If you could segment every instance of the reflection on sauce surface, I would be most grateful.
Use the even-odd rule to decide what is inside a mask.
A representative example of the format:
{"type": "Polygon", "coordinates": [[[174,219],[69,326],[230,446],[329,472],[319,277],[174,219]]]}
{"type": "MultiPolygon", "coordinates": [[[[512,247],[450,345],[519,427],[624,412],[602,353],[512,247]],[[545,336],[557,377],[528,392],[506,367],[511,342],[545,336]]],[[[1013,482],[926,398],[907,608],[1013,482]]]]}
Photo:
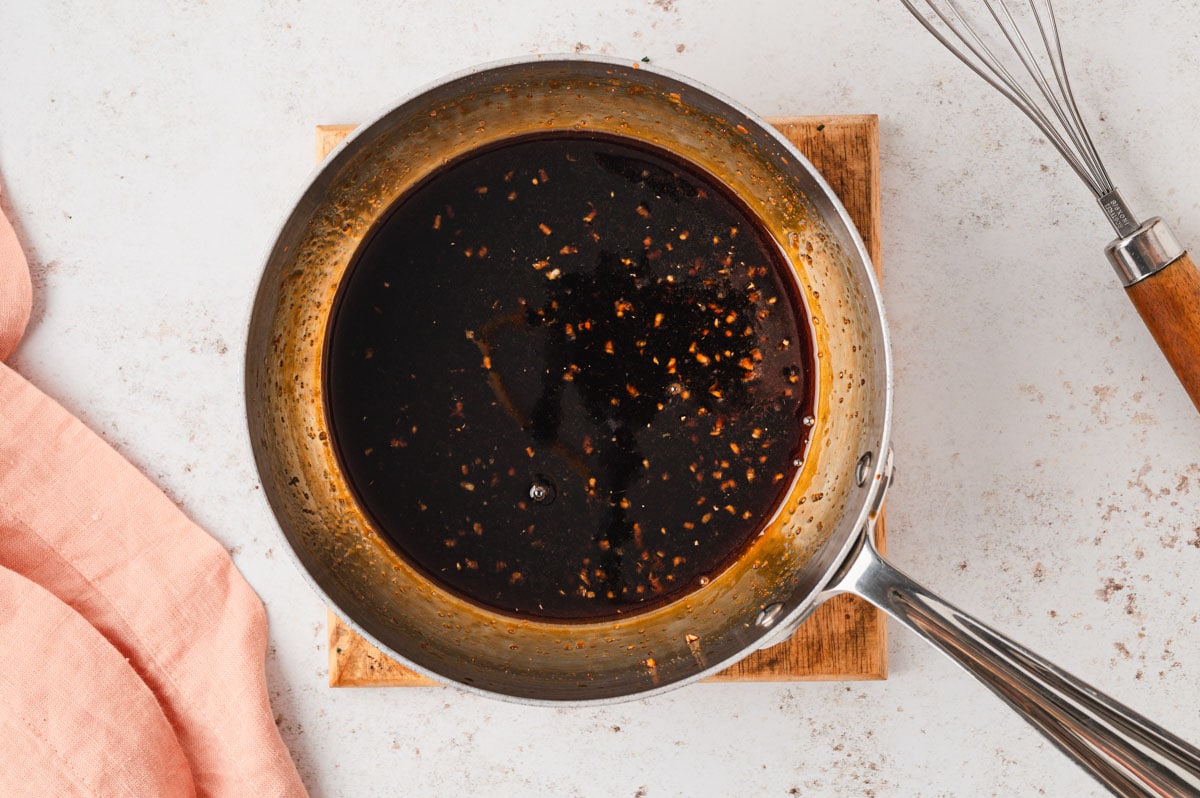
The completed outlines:
{"type": "Polygon", "coordinates": [[[612,138],[558,135],[518,140],[450,163],[404,197],[365,242],[340,289],[329,339],[324,377],[327,412],[339,457],[359,503],[403,557],[455,593],[502,612],[562,620],[593,621],[659,605],[707,582],[741,553],[781,498],[806,447],[811,420],[811,340],[780,254],[742,207],[711,179],[662,153],[612,138]]]}

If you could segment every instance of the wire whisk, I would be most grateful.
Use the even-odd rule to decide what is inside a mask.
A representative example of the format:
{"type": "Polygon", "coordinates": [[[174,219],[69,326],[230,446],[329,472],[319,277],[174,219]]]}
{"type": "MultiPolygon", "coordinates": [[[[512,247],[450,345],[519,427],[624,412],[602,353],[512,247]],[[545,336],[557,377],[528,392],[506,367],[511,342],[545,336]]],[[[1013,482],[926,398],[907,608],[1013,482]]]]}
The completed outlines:
{"type": "Polygon", "coordinates": [[[1116,189],[1096,149],[1080,113],[1068,77],[1060,35],[1051,0],[1027,0],[1023,8],[1000,0],[979,0],[969,5],[984,8],[992,20],[991,37],[981,33],[985,28],[964,9],[964,4],[955,0],[901,0],[918,21],[965,64],[1026,114],[1037,126],[1096,197],[1119,237],[1129,236],[1140,226],[1116,189]]]}
{"type": "Polygon", "coordinates": [[[901,0],[924,27],[973,71],[1025,113],[1039,128],[1096,197],[1118,236],[1104,251],[1134,305],[1194,403],[1200,411],[1200,272],[1163,219],[1154,216],[1139,223],[1113,184],[1082,119],[1068,77],[1059,30],[1051,0],[901,0]]]}

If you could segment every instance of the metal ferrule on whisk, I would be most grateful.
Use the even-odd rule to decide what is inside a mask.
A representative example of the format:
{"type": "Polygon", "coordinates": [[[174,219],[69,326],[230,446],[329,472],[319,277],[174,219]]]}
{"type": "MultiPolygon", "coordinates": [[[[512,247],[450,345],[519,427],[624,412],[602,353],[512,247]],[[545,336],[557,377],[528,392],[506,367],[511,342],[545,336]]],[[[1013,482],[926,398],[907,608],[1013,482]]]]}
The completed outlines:
{"type": "Polygon", "coordinates": [[[1105,254],[1125,287],[1130,286],[1156,273],[1180,258],[1186,252],[1168,226],[1158,217],[1151,217],[1129,234],[1112,241],[1105,249],[1105,254]]]}
{"type": "Polygon", "coordinates": [[[1185,251],[1168,226],[1158,217],[1152,217],[1140,225],[1116,188],[1098,197],[1098,201],[1119,237],[1106,246],[1105,253],[1124,287],[1128,287],[1156,273],[1183,255],[1185,251]]]}

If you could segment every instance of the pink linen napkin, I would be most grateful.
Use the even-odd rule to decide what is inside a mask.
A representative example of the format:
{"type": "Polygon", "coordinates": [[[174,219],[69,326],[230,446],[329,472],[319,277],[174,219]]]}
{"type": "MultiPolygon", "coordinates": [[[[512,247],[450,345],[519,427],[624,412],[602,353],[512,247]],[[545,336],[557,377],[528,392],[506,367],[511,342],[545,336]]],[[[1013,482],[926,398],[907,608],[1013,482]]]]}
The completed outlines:
{"type": "Polygon", "coordinates": [[[30,276],[25,258],[10,222],[0,208],[0,361],[6,360],[20,340],[30,316],[32,293],[30,276]]]}
{"type": "MultiPolygon", "coordinates": [[[[141,473],[67,411],[4,364],[0,367],[0,650],[0,796],[304,796],[304,787],[274,724],[265,686],[266,618],[264,608],[221,545],[191,521],[141,473]]],[[[29,317],[31,292],[28,267],[11,226],[0,210],[0,361],[14,351],[29,317]]]]}

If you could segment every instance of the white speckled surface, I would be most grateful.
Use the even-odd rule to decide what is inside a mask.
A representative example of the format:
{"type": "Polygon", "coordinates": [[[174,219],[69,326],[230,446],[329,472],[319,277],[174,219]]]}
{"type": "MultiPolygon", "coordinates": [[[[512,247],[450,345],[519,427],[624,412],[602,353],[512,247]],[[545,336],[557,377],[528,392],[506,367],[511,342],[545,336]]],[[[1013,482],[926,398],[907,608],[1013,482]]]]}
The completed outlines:
{"type": "MultiPolygon", "coordinates": [[[[35,271],[35,321],[14,366],[105,436],[226,545],[268,606],[272,627],[269,675],[277,721],[314,796],[436,795],[657,796],[690,795],[919,796],[1100,795],[1100,790],[979,686],[906,632],[894,628],[887,683],[695,686],[652,700],[593,710],[529,710],[441,689],[332,691],[325,686],[324,609],[280,552],[281,539],[259,489],[242,423],[242,335],[263,252],[310,170],[314,124],[362,120],[410,89],[472,63],[513,55],[579,50],[650,59],[721,89],[764,114],[877,113],[881,115],[885,288],[897,364],[895,439],[899,476],[889,507],[890,554],[897,566],[1189,739],[1200,740],[1200,586],[1200,421],[1101,259],[1110,231],[1088,194],[1028,124],[935,44],[894,0],[578,2],[365,2],[353,5],[271,2],[112,3],[103,15],[69,2],[0,4],[0,176],[35,271]]],[[[1111,171],[1136,211],[1163,215],[1183,241],[1200,242],[1200,164],[1194,132],[1200,124],[1200,7],[1183,0],[1147,0],[1135,15],[1119,0],[1060,0],[1075,89],[1111,171]]]]}

